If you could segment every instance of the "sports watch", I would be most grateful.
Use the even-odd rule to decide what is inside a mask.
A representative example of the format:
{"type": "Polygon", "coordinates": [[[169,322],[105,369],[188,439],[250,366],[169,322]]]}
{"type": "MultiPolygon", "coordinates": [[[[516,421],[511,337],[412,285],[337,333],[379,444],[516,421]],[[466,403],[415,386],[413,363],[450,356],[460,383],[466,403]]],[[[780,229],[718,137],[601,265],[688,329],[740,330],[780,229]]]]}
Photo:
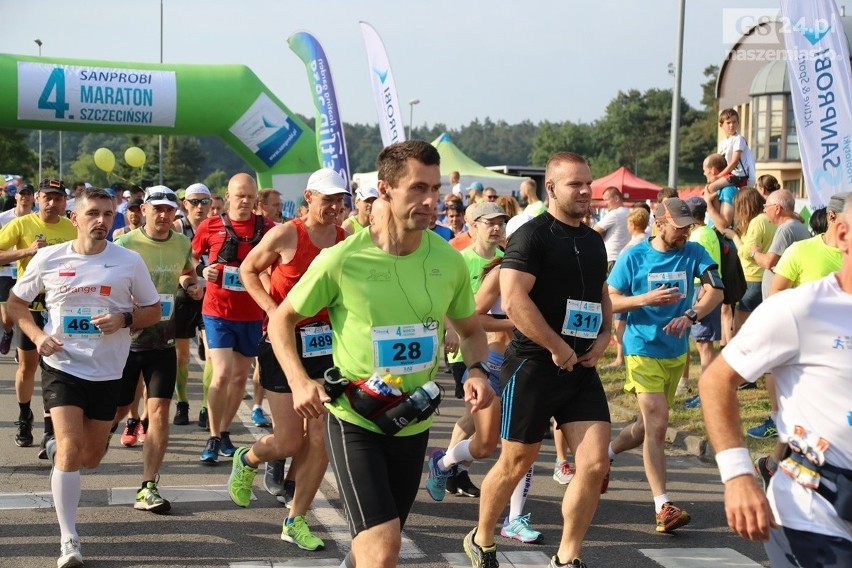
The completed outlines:
{"type": "Polygon", "coordinates": [[[697,323],[698,319],[698,316],[696,312],[691,308],[685,311],[683,315],[689,319],[692,323],[693,324],[697,323]]]}

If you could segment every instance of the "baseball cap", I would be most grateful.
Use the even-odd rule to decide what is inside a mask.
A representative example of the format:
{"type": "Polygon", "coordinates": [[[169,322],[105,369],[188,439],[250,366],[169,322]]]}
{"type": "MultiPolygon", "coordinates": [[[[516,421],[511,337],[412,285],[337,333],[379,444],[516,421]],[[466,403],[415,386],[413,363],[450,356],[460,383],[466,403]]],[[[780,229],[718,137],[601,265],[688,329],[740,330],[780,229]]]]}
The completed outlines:
{"type": "Polygon", "coordinates": [[[481,219],[491,219],[499,217],[504,217],[508,219],[508,215],[500,205],[494,202],[486,201],[475,205],[474,206],[470,218],[474,221],[481,219]]]}
{"type": "Polygon", "coordinates": [[[187,187],[185,191],[185,196],[196,195],[200,195],[211,196],[211,193],[209,189],[205,184],[201,183],[194,183],[187,187]]]}
{"type": "Polygon", "coordinates": [[[378,198],[379,194],[376,188],[372,187],[359,187],[356,191],[356,196],[357,200],[364,200],[378,198]]]}
{"type": "Polygon", "coordinates": [[[125,190],[122,195],[125,199],[129,199],[131,197],[131,193],[129,190],[125,190]]]}
{"type": "Polygon", "coordinates": [[[145,193],[144,203],[150,205],[166,205],[176,209],[177,207],[177,196],[173,190],[163,185],[148,187],[145,193]]]}
{"type": "Polygon", "coordinates": [[[694,224],[695,220],[686,202],[678,198],[669,198],[657,205],[655,213],[656,218],[669,218],[675,226],[679,228],[684,228],[694,224]]]}
{"type": "Polygon", "coordinates": [[[38,190],[41,192],[46,193],[52,192],[66,194],[66,187],[61,180],[56,179],[52,178],[44,178],[40,182],[38,190]]]}
{"type": "Polygon", "coordinates": [[[689,209],[693,216],[698,213],[706,212],[707,206],[705,200],[697,196],[693,196],[686,199],[685,201],[689,209]]]}
{"type": "Polygon", "coordinates": [[[10,196],[15,196],[18,190],[17,185],[13,184],[9,184],[5,187],[6,193],[10,196]]]}
{"type": "Polygon", "coordinates": [[[840,192],[831,196],[828,203],[827,210],[832,211],[839,212],[843,212],[848,197],[850,192],[840,192]]]}
{"type": "Polygon", "coordinates": [[[144,202],[145,201],[141,198],[136,198],[129,202],[128,203],[127,207],[128,209],[135,208],[139,208],[144,202]]]}
{"type": "Polygon", "coordinates": [[[316,191],[324,195],[330,195],[345,194],[349,193],[346,186],[346,183],[340,174],[329,168],[323,168],[314,172],[309,178],[307,184],[306,189],[316,191]]]}
{"type": "Polygon", "coordinates": [[[470,190],[483,191],[484,187],[482,183],[478,182],[473,182],[465,189],[470,190]]]}
{"type": "Polygon", "coordinates": [[[32,184],[27,183],[23,185],[18,189],[18,193],[23,192],[27,192],[34,193],[35,189],[32,184]]]}
{"type": "Polygon", "coordinates": [[[115,189],[111,188],[105,188],[104,191],[110,195],[112,197],[116,197],[117,193],[116,193],[115,189]]]}

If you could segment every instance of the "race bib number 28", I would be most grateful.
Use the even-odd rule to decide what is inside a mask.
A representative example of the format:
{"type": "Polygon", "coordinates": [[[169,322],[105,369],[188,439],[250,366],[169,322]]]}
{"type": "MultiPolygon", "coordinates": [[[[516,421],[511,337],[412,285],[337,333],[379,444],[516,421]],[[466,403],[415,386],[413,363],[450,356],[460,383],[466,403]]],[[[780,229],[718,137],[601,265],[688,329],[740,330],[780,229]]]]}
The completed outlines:
{"type": "Polygon", "coordinates": [[[372,334],[374,357],[374,368],[382,374],[387,373],[398,375],[410,373],[432,368],[434,364],[438,345],[437,330],[429,328],[421,324],[389,326],[372,327],[372,334]]]}

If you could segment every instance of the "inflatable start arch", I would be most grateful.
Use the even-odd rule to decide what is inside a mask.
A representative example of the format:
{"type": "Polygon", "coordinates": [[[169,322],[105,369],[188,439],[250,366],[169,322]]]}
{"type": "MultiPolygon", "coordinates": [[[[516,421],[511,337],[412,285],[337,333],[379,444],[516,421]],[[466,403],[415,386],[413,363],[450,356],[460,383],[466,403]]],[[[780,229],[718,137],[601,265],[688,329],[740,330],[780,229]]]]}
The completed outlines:
{"type": "Polygon", "coordinates": [[[288,199],[300,199],[306,177],[319,167],[314,132],[282,103],[247,67],[239,65],[183,65],[127,63],[48,58],[0,54],[0,127],[13,128],[178,135],[214,135],[220,137],[257,171],[260,187],[275,187],[288,199]]]}

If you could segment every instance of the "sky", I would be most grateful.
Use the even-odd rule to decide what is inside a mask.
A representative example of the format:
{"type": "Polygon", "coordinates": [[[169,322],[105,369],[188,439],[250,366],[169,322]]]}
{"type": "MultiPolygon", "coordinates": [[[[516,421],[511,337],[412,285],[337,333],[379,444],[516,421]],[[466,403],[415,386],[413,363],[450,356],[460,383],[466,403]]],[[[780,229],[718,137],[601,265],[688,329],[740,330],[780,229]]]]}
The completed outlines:
{"type": "MultiPolygon", "coordinates": [[[[377,123],[366,56],[358,21],[371,22],[385,42],[406,124],[415,98],[421,102],[412,108],[414,126],[441,123],[456,129],[476,119],[517,121],[592,121],[604,115],[606,105],[621,90],[673,87],[668,65],[675,61],[679,0],[596,0],[584,2],[573,0],[435,0],[415,2],[408,0],[99,0],[0,0],[1,53],[37,55],[36,37],[42,41],[42,56],[108,61],[156,63],[160,58],[160,6],[163,10],[163,62],[187,64],[242,64],[250,67],[290,110],[313,117],[314,109],[304,64],[287,46],[287,38],[296,31],[309,31],[321,42],[328,57],[343,121],[353,123],[377,123]]],[[[691,105],[699,107],[704,68],[712,64],[720,65],[744,15],[777,12],[779,0],[690,0],[686,5],[682,93],[691,105]]]]}

